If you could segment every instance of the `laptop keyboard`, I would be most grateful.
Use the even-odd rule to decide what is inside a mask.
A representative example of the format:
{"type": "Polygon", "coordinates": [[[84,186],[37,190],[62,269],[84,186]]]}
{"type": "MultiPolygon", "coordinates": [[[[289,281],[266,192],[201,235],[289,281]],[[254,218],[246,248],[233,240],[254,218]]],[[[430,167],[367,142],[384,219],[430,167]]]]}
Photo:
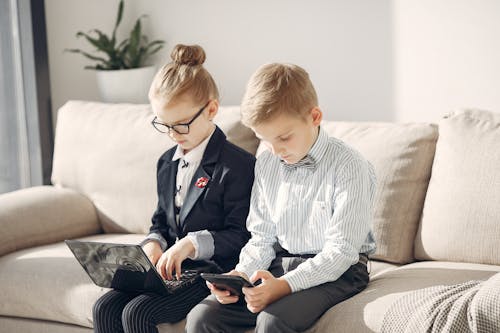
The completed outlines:
{"type": "Polygon", "coordinates": [[[167,288],[171,293],[176,292],[180,290],[190,286],[197,282],[197,281],[200,277],[200,272],[196,270],[187,270],[183,271],[179,280],[174,279],[172,280],[163,280],[167,288]]]}

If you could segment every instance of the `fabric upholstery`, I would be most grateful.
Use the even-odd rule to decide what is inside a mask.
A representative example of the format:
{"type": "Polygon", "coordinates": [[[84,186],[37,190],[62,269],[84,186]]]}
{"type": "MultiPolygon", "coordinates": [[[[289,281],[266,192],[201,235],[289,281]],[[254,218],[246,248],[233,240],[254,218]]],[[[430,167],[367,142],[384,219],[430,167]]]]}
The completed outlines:
{"type": "MultiPolygon", "coordinates": [[[[69,323],[92,328],[92,315],[91,310],[95,300],[108,290],[94,285],[91,280],[64,243],[59,242],[49,245],[35,247],[19,251],[0,257],[0,283],[2,295],[2,302],[0,302],[0,315],[5,316],[33,318],[69,323]]],[[[143,239],[145,235],[122,234],[107,234],[80,238],[86,240],[119,243],[130,243],[137,244],[143,239]]]]}
{"type": "Polygon", "coordinates": [[[0,332],[5,333],[15,332],[26,333],[93,333],[93,329],[91,328],[74,325],[42,320],[0,316],[0,332]]]}
{"type": "Polygon", "coordinates": [[[71,189],[65,189],[48,186],[40,186],[20,190],[0,195],[0,224],[1,229],[0,238],[0,256],[14,251],[39,245],[48,244],[69,238],[95,234],[99,232],[100,228],[94,206],[87,198],[71,189]]]}
{"type": "Polygon", "coordinates": [[[371,279],[378,275],[395,269],[401,266],[400,264],[396,264],[390,263],[383,261],[374,260],[370,259],[368,263],[368,271],[370,275],[370,279],[371,279]]]}
{"type": "Polygon", "coordinates": [[[432,176],[425,201],[422,220],[415,243],[416,258],[424,260],[441,260],[493,264],[500,264],[500,252],[498,248],[500,239],[500,114],[475,110],[468,110],[453,113],[442,119],[439,125],[440,136],[437,143],[436,154],[432,170],[432,176]]]}
{"type": "Polygon", "coordinates": [[[315,326],[314,332],[320,333],[325,332],[354,332],[358,333],[369,332],[379,332],[382,324],[383,316],[394,301],[406,293],[418,289],[440,284],[449,285],[477,279],[486,279],[500,271],[500,266],[437,262],[430,263],[423,262],[405,265],[376,276],[372,278],[368,286],[364,291],[332,308],[323,315],[315,326]]]}
{"type": "Polygon", "coordinates": [[[376,259],[397,263],[406,263],[414,261],[413,250],[413,241],[418,227],[426,191],[428,185],[438,132],[435,125],[428,124],[365,123],[337,122],[324,122],[323,127],[331,136],[339,138],[356,149],[372,163],[375,168],[377,177],[377,188],[374,205],[373,230],[377,246],[376,252],[372,257],[376,259]]]}
{"type": "MultiPolygon", "coordinates": [[[[53,184],[74,189],[89,197],[96,207],[100,221],[105,232],[118,232],[147,233],[151,224],[151,218],[156,206],[156,163],[161,154],[175,144],[168,135],[157,132],[150,123],[154,116],[148,104],[112,104],[78,101],[69,101],[59,110],[56,133],[52,179],[53,184]]],[[[258,141],[251,130],[238,123],[240,109],[233,107],[225,108],[221,107],[215,121],[227,134],[229,141],[242,146],[254,154],[257,147],[258,141]]]]}
{"type": "MultiPolygon", "coordinates": [[[[9,332],[36,333],[90,333],[94,332],[92,328],[75,325],[49,321],[33,319],[0,316],[0,332],[5,333],[9,332]]],[[[162,324],[158,325],[158,329],[159,333],[184,333],[185,320],[181,320],[180,322],[172,324],[162,324]]],[[[254,329],[249,329],[244,333],[250,333],[254,332],[254,329]]]]}
{"type": "Polygon", "coordinates": [[[255,156],[259,142],[252,130],[242,124],[240,120],[241,118],[239,106],[226,106],[224,107],[220,107],[218,112],[214,119],[214,123],[220,127],[225,134],[228,140],[234,144],[244,149],[255,156]]]}

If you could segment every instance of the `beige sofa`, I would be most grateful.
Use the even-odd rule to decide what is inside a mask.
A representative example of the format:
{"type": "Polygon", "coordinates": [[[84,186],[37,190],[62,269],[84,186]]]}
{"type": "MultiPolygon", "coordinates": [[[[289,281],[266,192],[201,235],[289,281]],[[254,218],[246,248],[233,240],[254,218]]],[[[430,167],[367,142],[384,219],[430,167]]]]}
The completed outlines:
{"type": "MultiPolygon", "coordinates": [[[[155,186],[155,163],[160,154],[174,144],[166,137],[156,132],[150,125],[152,115],[148,105],[111,104],[77,101],[70,101],[59,110],[52,178],[53,186],[36,187],[0,195],[0,332],[90,332],[92,327],[91,307],[95,300],[108,290],[94,286],[62,241],[72,238],[111,242],[138,243],[148,230],[156,199],[155,186]]],[[[464,111],[439,120],[439,125],[424,124],[324,122],[323,127],[331,135],[341,138],[362,152],[376,167],[378,182],[373,223],[378,249],[371,262],[371,282],[365,291],[329,310],[309,332],[376,332],[380,330],[383,315],[391,303],[406,292],[427,286],[458,283],[472,279],[485,279],[500,271],[500,151],[500,114],[477,111],[464,111]]],[[[240,124],[238,107],[222,107],[216,120],[231,141],[256,154],[259,143],[251,131],[240,124]]],[[[184,321],[173,325],[160,324],[160,332],[182,332],[184,321]]]]}

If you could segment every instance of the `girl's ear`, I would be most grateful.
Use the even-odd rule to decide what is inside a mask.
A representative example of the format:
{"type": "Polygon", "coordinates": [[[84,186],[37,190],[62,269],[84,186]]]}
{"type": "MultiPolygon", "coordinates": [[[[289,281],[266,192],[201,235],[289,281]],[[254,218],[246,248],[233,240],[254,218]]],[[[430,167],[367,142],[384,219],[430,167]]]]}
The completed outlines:
{"type": "Polygon", "coordinates": [[[211,122],[212,121],[214,117],[215,117],[218,111],[219,105],[218,100],[215,99],[210,101],[207,107],[208,113],[208,118],[211,122]]]}
{"type": "Polygon", "coordinates": [[[319,126],[322,120],[322,112],[320,108],[318,107],[314,107],[311,111],[312,122],[314,126],[319,126]]]}

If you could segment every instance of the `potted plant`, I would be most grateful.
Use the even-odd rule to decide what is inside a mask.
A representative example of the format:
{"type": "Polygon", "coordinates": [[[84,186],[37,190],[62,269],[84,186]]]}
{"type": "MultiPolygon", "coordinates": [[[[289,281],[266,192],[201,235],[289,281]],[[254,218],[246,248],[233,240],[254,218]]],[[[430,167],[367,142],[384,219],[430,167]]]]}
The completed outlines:
{"type": "Polygon", "coordinates": [[[116,31],[121,21],[124,7],[124,1],[120,0],[116,21],[111,37],[96,29],[86,33],[80,31],[76,33],[77,38],[83,37],[102,54],[94,55],[79,49],[66,49],[66,51],[80,54],[97,63],[85,67],[85,69],[92,69],[97,71],[97,82],[102,99],[106,102],[120,102],[141,103],[148,102],[147,93],[155,72],[155,66],[145,66],[146,60],[163,47],[165,42],[161,40],[156,40],[149,42],[147,37],[142,34],[141,20],[144,16],[139,17],[128,37],[119,43],[116,39],[116,31]]]}

